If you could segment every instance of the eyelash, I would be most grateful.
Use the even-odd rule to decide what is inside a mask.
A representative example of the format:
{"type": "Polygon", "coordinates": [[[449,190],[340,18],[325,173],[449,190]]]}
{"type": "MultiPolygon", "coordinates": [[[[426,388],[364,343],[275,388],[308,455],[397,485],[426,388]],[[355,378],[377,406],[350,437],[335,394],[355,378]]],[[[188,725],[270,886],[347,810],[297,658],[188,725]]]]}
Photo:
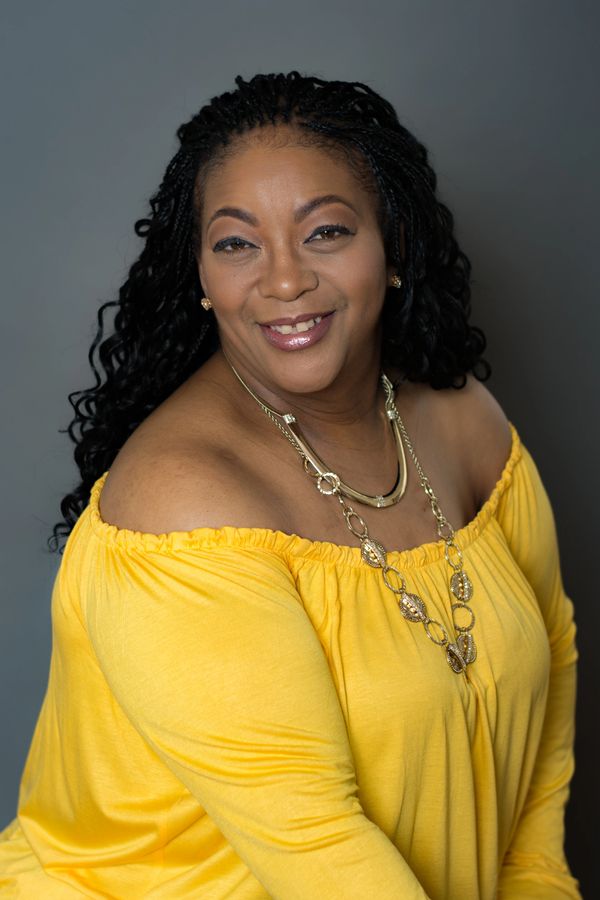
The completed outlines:
{"type": "MultiPolygon", "coordinates": [[[[219,252],[224,251],[230,255],[246,247],[252,246],[248,241],[235,237],[228,237],[217,242],[213,248],[213,252],[219,252]],[[226,249],[234,247],[238,249],[226,249]]],[[[318,227],[311,235],[308,240],[322,234],[331,233],[337,233],[343,235],[355,234],[346,227],[340,224],[331,224],[318,227]]]]}

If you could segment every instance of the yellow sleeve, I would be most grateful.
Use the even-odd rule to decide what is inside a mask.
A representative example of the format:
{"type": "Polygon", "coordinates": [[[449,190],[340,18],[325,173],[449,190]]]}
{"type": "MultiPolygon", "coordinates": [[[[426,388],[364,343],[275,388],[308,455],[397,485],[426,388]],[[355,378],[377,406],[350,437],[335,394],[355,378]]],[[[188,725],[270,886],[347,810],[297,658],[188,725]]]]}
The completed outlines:
{"type": "Polygon", "coordinates": [[[263,549],[245,550],[223,547],[152,551],[104,547],[100,551],[91,595],[83,614],[102,671],[116,699],[136,729],[199,802],[271,897],[286,900],[354,900],[377,896],[378,900],[422,900],[427,896],[394,844],[364,813],[359,800],[355,772],[344,719],[324,653],[282,558],[263,549]]]}
{"type": "Polygon", "coordinates": [[[562,900],[580,897],[577,881],[571,876],[564,853],[564,810],[569,794],[569,784],[574,768],[573,745],[577,655],[572,604],[563,589],[554,519],[549,500],[536,467],[527,450],[523,447],[523,458],[514,471],[514,483],[500,503],[498,517],[514,558],[534,590],[546,625],[551,652],[550,682],[542,736],[528,793],[519,821],[504,859],[499,881],[497,900],[515,900],[519,898],[542,898],[546,900],[562,900]]]}

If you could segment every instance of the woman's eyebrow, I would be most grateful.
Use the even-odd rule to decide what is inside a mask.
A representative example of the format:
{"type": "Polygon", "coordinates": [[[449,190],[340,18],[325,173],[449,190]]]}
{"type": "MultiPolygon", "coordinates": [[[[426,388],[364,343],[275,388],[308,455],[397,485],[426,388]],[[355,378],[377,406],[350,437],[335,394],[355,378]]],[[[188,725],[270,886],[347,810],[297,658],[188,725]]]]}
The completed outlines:
{"type": "Polygon", "coordinates": [[[238,207],[223,207],[214,212],[207,224],[207,228],[211,225],[214,220],[220,217],[231,217],[239,219],[253,226],[258,225],[258,220],[250,213],[238,207]]]}
{"type": "Polygon", "coordinates": [[[352,204],[339,195],[331,194],[327,194],[312,199],[297,209],[294,215],[294,221],[297,223],[301,221],[317,208],[321,206],[336,203],[340,203],[346,206],[356,213],[356,210],[352,204]]]}
{"type": "MultiPolygon", "coordinates": [[[[301,206],[294,212],[294,222],[299,223],[316,209],[322,206],[335,203],[341,203],[356,213],[354,206],[348,201],[338,195],[333,194],[329,194],[314,198],[301,206]]],[[[238,207],[229,207],[221,207],[213,213],[208,222],[206,227],[208,228],[215,219],[222,217],[234,217],[255,227],[259,224],[257,218],[250,213],[238,207]]]]}

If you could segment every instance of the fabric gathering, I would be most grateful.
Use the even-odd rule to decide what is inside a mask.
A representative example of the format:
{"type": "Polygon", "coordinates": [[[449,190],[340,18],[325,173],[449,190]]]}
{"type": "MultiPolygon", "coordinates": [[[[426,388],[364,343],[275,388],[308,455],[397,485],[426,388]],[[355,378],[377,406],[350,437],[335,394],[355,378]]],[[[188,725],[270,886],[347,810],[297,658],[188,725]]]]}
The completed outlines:
{"type": "MultiPolygon", "coordinates": [[[[572,606],[562,586],[552,511],[534,463],[513,427],[513,447],[499,483],[475,519],[456,535],[471,570],[479,635],[477,662],[466,680],[446,676],[447,664],[400,616],[377,571],[363,566],[357,549],[259,529],[228,528],[156,535],[128,532],[103,523],[99,511],[102,476],[67,545],[52,599],[54,647],[49,685],[23,778],[18,817],[0,836],[0,896],[89,897],[325,898],[332,896],[394,898],[452,897],[579,897],[562,852],[562,816],[572,769],[572,717],[576,657],[572,606]],[[291,784],[297,806],[287,804],[291,784]],[[515,658],[515,645],[527,650],[515,658]]],[[[437,618],[448,624],[447,578],[441,541],[396,554],[408,581],[433,600],[437,618]]]]}

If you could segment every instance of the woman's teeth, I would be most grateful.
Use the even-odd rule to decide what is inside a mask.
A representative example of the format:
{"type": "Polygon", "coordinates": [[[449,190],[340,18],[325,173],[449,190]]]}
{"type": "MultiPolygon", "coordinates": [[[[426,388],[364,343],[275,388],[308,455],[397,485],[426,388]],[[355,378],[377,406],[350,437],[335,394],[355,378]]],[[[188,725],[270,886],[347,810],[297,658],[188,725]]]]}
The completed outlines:
{"type": "Polygon", "coordinates": [[[288,334],[307,332],[322,321],[322,316],[317,316],[317,317],[304,321],[296,323],[295,325],[270,325],[269,327],[273,330],[281,334],[287,335],[288,334]]]}

